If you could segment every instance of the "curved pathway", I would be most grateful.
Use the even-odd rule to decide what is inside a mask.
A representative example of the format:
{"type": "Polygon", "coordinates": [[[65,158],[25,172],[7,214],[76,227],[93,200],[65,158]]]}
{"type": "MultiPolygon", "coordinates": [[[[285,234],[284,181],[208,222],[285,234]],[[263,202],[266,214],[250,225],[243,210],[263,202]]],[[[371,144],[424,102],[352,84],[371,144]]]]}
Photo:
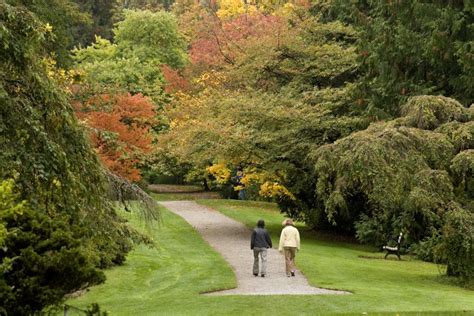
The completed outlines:
{"type": "MultiPolygon", "coordinates": [[[[331,294],[348,294],[348,292],[323,289],[310,286],[306,278],[298,270],[295,277],[287,277],[285,272],[284,257],[275,249],[269,249],[268,256],[267,274],[265,278],[254,277],[252,273],[253,253],[250,249],[250,237],[251,231],[244,225],[214,210],[191,201],[170,201],[168,202],[158,202],[168,209],[182,217],[194,227],[212,247],[218,251],[232,267],[236,275],[238,286],[234,289],[210,293],[206,295],[286,295],[331,294]]],[[[279,236],[272,236],[275,244],[279,236]]],[[[279,245],[274,244],[275,248],[279,245]]]]}

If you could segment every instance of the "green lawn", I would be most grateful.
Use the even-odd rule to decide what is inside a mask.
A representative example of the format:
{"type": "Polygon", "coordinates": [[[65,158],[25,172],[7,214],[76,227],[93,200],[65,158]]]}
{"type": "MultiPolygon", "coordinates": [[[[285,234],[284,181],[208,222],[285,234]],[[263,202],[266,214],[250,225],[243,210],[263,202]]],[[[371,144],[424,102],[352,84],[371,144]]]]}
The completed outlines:
{"type": "MultiPolygon", "coordinates": [[[[107,283],[94,287],[86,294],[79,298],[70,300],[66,303],[82,308],[97,301],[103,309],[110,311],[112,315],[308,315],[331,313],[354,314],[386,312],[392,316],[401,311],[412,311],[414,316],[421,312],[437,312],[443,316],[448,311],[474,310],[474,292],[441,282],[436,265],[415,261],[402,261],[358,258],[360,255],[375,256],[366,247],[320,240],[306,233],[302,234],[302,249],[297,258],[298,265],[314,285],[352,291],[353,295],[333,296],[240,296],[212,297],[198,295],[203,292],[233,287],[236,283],[233,273],[223,259],[181,218],[163,209],[161,224],[152,232],[159,249],[151,249],[144,246],[139,247],[129,255],[126,265],[107,271],[107,283]]],[[[273,239],[277,244],[282,216],[272,204],[222,200],[204,200],[199,202],[217,209],[251,227],[260,217],[265,219],[273,239]]],[[[141,225],[138,220],[131,218],[135,225],[141,225]]]]}

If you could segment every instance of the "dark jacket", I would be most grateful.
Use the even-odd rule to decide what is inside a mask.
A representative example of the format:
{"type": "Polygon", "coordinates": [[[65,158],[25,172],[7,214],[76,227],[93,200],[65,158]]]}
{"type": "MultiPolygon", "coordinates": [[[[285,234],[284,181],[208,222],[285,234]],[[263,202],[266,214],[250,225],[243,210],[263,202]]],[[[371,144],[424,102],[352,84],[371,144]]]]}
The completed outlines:
{"type": "Polygon", "coordinates": [[[272,248],[272,242],[270,237],[266,229],[258,227],[253,230],[253,232],[251,238],[251,249],[254,249],[254,247],[261,248],[272,248]]]}

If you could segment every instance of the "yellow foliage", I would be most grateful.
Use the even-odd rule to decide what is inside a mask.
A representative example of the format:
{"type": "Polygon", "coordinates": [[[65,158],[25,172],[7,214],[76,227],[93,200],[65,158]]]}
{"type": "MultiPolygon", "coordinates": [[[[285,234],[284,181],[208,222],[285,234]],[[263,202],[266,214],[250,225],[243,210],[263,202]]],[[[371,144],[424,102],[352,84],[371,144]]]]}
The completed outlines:
{"type": "Polygon", "coordinates": [[[223,83],[225,82],[226,78],[226,76],[222,73],[212,70],[211,71],[202,73],[200,77],[196,79],[195,78],[195,83],[199,84],[201,87],[205,88],[214,87],[218,87],[223,83]]]}
{"type": "Polygon", "coordinates": [[[241,183],[245,186],[249,186],[256,183],[259,184],[264,182],[267,176],[261,173],[246,173],[242,179],[241,178],[241,183]]]}
{"type": "Polygon", "coordinates": [[[258,172],[247,170],[244,176],[241,180],[242,186],[235,187],[235,190],[240,190],[246,187],[249,187],[253,185],[256,185],[260,187],[259,194],[260,196],[268,198],[282,197],[286,197],[295,200],[294,195],[285,187],[275,180],[274,176],[265,172],[258,172]]]}
{"type": "Polygon", "coordinates": [[[259,195],[270,198],[275,197],[287,197],[291,199],[291,200],[295,200],[295,199],[294,195],[290,192],[289,192],[287,188],[277,182],[266,181],[266,182],[261,185],[260,188],[259,195]]]}
{"type": "Polygon", "coordinates": [[[57,83],[67,91],[70,92],[69,87],[74,83],[75,79],[79,74],[79,71],[73,70],[67,70],[60,68],[58,68],[56,62],[53,58],[48,57],[43,59],[43,61],[46,67],[47,72],[47,76],[52,80],[53,80],[57,83]]]}
{"type": "Polygon", "coordinates": [[[239,191],[244,189],[246,188],[242,185],[236,185],[238,186],[234,186],[234,191],[239,191]]]}
{"type": "Polygon", "coordinates": [[[48,23],[47,22],[44,26],[45,32],[50,33],[54,30],[53,29],[52,25],[51,25],[48,23]]]}
{"type": "Polygon", "coordinates": [[[253,14],[258,11],[256,6],[252,4],[247,4],[242,0],[219,0],[219,9],[217,12],[218,17],[222,19],[233,18],[243,14],[253,14]]]}
{"type": "Polygon", "coordinates": [[[289,17],[294,13],[295,9],[295,5],[292,5],[294,4],[287,2],[289,3],[286,3],[281,7],[275,10],[276,11],[272,14],[279,16],[284,17],[289,17]]]}
{"type": "Polygon", "coordinates": [[[215,177],[218,184],[223,184],[227,183],[230,179],[231,171],[224,163],[218,163],[206,168],[207,172],[215,177]]]}

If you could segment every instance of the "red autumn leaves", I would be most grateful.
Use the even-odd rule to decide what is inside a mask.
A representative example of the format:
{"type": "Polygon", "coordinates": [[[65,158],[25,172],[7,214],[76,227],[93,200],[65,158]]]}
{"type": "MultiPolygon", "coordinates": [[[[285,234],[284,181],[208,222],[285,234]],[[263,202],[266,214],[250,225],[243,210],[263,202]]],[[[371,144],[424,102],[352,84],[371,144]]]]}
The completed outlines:
{"type": "Polygon", "coordinates": [[[131,181],[139,181],[141,177],[138,167],[145,155],[151,151],[152,140],[152,136],[150,132],[151,128],[155,122],[156,115],[153,103],[147,98],[140,94],[134,95],[127,93],[115,95],[104,94],[92,97],[84,102],[75,102],[76,113],[79,119],[85,122],[91,131],[91,139],[92,143],[104,165],[111,171],[131,181]]]}

